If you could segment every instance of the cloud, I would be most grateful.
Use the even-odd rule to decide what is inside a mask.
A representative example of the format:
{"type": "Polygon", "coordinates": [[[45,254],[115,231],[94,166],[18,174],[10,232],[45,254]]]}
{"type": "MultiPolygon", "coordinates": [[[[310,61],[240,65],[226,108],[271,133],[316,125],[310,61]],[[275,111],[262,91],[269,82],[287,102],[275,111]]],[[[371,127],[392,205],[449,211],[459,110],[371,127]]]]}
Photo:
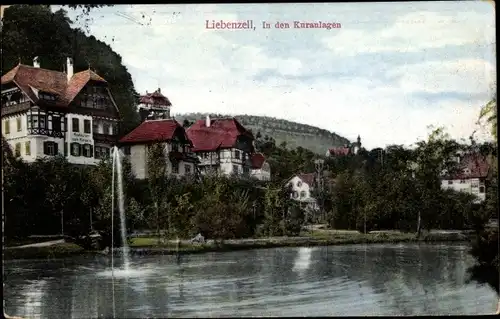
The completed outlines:
{"type": "Polygon", "coordinates": [[[488,45],[495,42],[495,23],[493,14],[488,16],[470,11],[466,11],[451,15],[427,11],[406,14],[399,18],[389,27],[377,30],[354,30],[344,29],[339,34],[321,39],[324,45],[336,53],[343,55],[356,55],[362,53],[397,52],[416,52],[431,49],[442,48],[448,46],[458,46],[471,44],[480,45],[478,44],[488,45]]]}
{"type": "Polygon", "coordinates": [[[211,5],[116,6],[95,11],[91,32],[97,38],[109,43],[123,58],[123,62],[131,72],[137,91],[144,92],[160,87],[173,103],[172,113],[207,112],[272,116],[325,128],[353,140],[360,134],[366,147],[371,148],[388,144],[410,144],[428,135],[427,125],[445,126],[454,138],[468,137],[475,129],[480,106],[487,101],[490,91],[490,83],[496,73],[490,45],[494,40],[494,11],[481,3],[438,3],[409,3],[319,4],[308,6],[299,4],[233,5],[211,5]],[[206,19],[231,21],[252,19],[258,27],[261,21],[316,20],[340,22],[343,29],[329,30],[206,30],[206,19]]]}
{"type": "Polygon", "coordinates": [[[388,71],[389,76],[398,76],[401,89],[406,93],[423,92],[435,93],[448,92],[458,92],[470,94],[475,94],[488,92],[494,80],[493,76],[495,69],[493,65],[486,61],[478,59],[461,59],[457,60],[442,62],[427,62],[402,66],[388,71]]]}

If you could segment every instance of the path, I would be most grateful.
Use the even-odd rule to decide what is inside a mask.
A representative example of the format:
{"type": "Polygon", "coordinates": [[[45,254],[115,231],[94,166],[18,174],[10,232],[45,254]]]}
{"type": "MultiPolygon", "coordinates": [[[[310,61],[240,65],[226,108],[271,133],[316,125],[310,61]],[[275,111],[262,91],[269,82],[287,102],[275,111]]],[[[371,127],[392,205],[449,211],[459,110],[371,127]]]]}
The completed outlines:
{"type": "Polygon", "coordinates": [[[63,243],[65,243],[65,240],[63,239],[59,239],[61,240],[55,240],[38,243],[23,245],[19,246],[9,247],[7,248],[21,248],[40,247],[45,247],[63,243]]]}

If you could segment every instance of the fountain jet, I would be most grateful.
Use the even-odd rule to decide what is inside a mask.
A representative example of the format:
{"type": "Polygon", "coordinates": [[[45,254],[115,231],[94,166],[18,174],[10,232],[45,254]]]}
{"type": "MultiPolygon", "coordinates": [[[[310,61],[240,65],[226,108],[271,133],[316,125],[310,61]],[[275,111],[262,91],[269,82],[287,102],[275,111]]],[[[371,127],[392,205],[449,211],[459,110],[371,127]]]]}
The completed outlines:
{"type": "Polygon", "coordinates": [[[112,240],[114,240],[114,231],[113,227],[114,219],[114,205],[116,196],[115,191],[116,188],[118,203],[118,207],[120,219],[120,228],[122,244],[122,253],[124,262],[123,267],[126,272],[129,268],[129,249],[127,241],[126,228],[126,223],[124,199],[123,180],[123,172],[119,149],[115,146],[113,149],[112,162],[113,167],[112,192],[112,240]],[[116,170],[116,182],[115,179],[115,168],[116,170]],[[115,188],[115,181],[117,187],[115,188]]]}

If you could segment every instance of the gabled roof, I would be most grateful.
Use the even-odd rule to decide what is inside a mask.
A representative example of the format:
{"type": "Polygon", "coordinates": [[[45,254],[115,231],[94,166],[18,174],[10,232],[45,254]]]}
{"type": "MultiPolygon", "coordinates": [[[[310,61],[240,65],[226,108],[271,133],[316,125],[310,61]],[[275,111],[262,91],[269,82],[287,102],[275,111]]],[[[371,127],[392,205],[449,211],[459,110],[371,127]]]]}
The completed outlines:
{"type": "Polygon", "coordinates": [[[15,83],[35,104],[39,101],[35,91],[41,91],[57,95],[56,105],[61,106],[68,106],[82,89],[89,81],[95,81],[105,83],[108,82],[91,70],[87,70],[75,73],[68,82],[66,73],[47,69],[19,64],[1,77],[1,84],[15,83]]]}
{"type": "Polygon", "coordinates": [[[332,148],[328,150],[328,152],[330,155],[343,156],[348,155],[350,152],[350,148],[348,147],[335,147],[337,148],[332,148]]]}
{"type": "Polygon", "coordinates": [[[119,143],[128,143],[133,144],[138,143],[159,142],[171,140],[174,136],[176,129],[180,128],[184,130],[182,126],[174,119],[162,119],[160,120],[151,120],[143,122],[137,127],[132,131],[121,139],[120,139],[119,143]]]}
{"type": "Polygon", "coordinates": [[[479,154],[467,154],[462,157],[459,169],[457,173],[446,176],[443,179],[447,180],[452,179],[461,179],[482,178],[486,178],[488,175],[490,170],[490,166],[486,157],[479,154]],[[469,173],[464,172],[468,168],[469,173]]]}
{"type": "Polygon", "coordinates": [[[298,177],[305,183],[312,187],[313,186],[314,186],[315,181],[316,177],[314,173],[302,173],[295,175],[298,177]]]}
{"type": "Polygon", "coordinates": [[[193,143],[194,147],[193,151],[214,151],[219,148],[229,148],[234,147],[238,137],[241,135],[246,135],[253,138],[253,135],[247,130],[234,118],[220,118],[218,119],[210,119],[210,126],[206,127],[206,120],[198,120],[186,131],[189,138],[193,143]]]}
{"type": "Polygon", "coordinates": [[[255,169],[261,169],[266,160],[263,154],[261,153],[256,153],[252,155],[251,160],[252,168],[255,169]]]}
{"type": "Polygon", "coordinates": [[[161,93],[161,89],[159,87],[157,90],[152,93],[150,93],[146,92],[146,94],[140,96],[140,103],[157,105],[160,106],[168,107],[172,105],[168,98],[161,93]]]}

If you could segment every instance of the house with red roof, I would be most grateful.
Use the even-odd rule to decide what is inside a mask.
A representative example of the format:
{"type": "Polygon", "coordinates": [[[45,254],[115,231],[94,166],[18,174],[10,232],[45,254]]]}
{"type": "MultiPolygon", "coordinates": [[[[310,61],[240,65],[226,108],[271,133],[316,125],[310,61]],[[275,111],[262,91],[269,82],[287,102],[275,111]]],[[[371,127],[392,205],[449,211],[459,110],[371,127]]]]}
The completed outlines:
{"type": "Polygon", "coordinates": [[[291,187],[291,198],[301,203],[302,207],[307,211],[311,213],[318,211],[319,207],[316,199],[312,195],[313,190],[316,185],[316,173],[300,173],[290,178],[286,183],[286,187],[291,187]]]}
{"type": "Polygon", "coordinates": [[[169,99],[161,93],[161,89],[159,88],[152,93],[148,93],[147,90],[145,95],[141,95],[139,99],[139,104],[137,107],[141,120],[144,121],[147,119],[170,119],[170,112],[172,105],[169,99]]]}
{"type": "Polygon", "coordinates": [[[245,128],[234,118],[218,118],[212,119],[208,115],[205,120],[199,120],[187,129],[187,134],[193,145],[193,150],[197,155],[200,161],[198,165],[202,174],[210,172],[219,173],[225,175],[229,175],[233,174],[247,176],[254,176],[258,178],[270,178],[270,168],[268,163],[263,158],[263,154],[255,155],[254,138],[252,133],[245,128]]]}
{"type": "Polygon", "coordinates": [[[326,153],[326,156],[331,157],[340,157],[344,156],[357,154],[361,148],[361,139],[359,135],[358,135],[356,143],[346,144],[340,147],[336,147],[328,149],[326,153]]]}
{"type": "Polygon", "coordinates": [[[90,69],[75,73],[72,59],[68,57],[64,72],[46,69],[41,67],[38,57],[33,60],[33,66],[19,64],[1,77],[2,90],[1,94],[2,102],[1,107],[2,133],[8,143],[14,149],[14,154],[30,162],[42,157],[50,157],[60,154],[65,156],[70,163],[87,165],[97,163],[101,158],[109,156],[111,147],[117,142],[118,137],[119,111],[111,93],[107,81],[90,69]]]}
{"type": "Polygon", "coordinates": [[[250,176],[256,179],[264,181],[270,181],[271,179],[271,171],[269,163],[266,160],[263,154],[261,153],[254,153],[256,154],[251,155],[251,167],[250,176]]]}
{"type": "Polygon", "coordinates": [[[131,165],[132,172],[136,178],[143,179],[147,178],[148,174],[148,169],[149,147],[154,144],[160,143],[164,146],[165,154],[165,163],[168,175],[179,176],[190,175],[196,173],[198,159],[192,151],[193,145],[189,139],[184,128],[175,119],[159,119],[155,120],[146,120],[119,141],[120,147],[129,158],[131,165]]]}
{"type": "Polygon", "coordinates": [[[456,191],[461,191],[473,194],[477,197],[477,202],[483,202],[486,198],[486,184],[492,172],[488,158],[480,154],[474,153],[468,153],[457,156],[457,162],[459,163],[459,167],[458,171],[451,174],[445,174],[441,179],[441,187],[444,189],[452,189],[456,191]]]}

